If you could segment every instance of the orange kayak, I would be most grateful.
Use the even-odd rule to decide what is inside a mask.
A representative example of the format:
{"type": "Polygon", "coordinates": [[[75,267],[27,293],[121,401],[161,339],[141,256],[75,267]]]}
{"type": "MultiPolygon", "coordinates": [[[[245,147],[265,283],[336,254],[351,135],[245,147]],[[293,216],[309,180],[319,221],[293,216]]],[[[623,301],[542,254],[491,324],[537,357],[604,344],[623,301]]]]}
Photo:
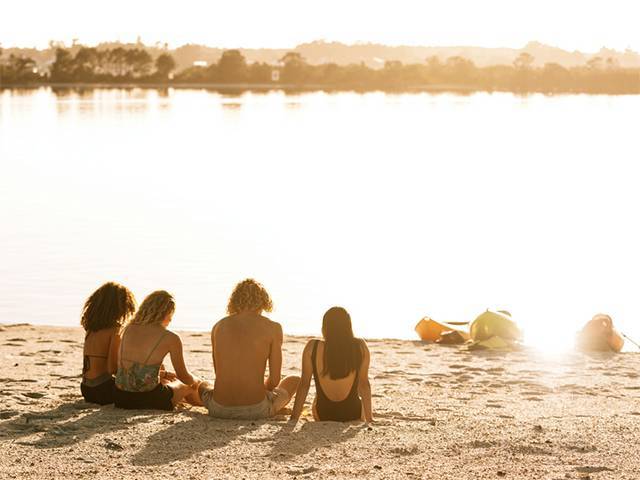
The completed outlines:
{"type": "Polygon", "coordinates": [[[468,333],[454,327],[445,323],[438,322],[428,317],[423,317],[418,323],[415,328],[415,329],[422,341],[436,342],[440,339],[443,333],[455,331],[461,334],[461,335],[466,341],[469,337],[468,333]]]}
{"type": "Polygon", "coordinates": [[[584,351],[607,351],[620,352],[624,345],[624,340],[620,333],[613,328],[611,316],[602,314],[597,314],[592,320],[588,322],[578,334],[577,339],[577,348],[584,351]]]}

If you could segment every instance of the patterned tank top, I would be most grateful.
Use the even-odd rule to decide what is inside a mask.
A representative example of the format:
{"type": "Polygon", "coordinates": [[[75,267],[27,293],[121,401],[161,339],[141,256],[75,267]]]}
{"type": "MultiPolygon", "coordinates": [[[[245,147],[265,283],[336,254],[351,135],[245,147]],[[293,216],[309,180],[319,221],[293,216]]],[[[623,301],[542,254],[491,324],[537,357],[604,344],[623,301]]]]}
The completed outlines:
{"type": "Polygon", "coordinates": [[[153,390],[159,383],[159,372],[162,364],[147,364],[149,359],[166,334],[166,331],[161,334],[156,343],[147,356],[143,363],[131,361],[130,365],[125,367],[123,364],[123,348],[125,337],[123,333],[120,349],[118,367],[115,379],[116,386],[122,390],[132,392],[145,392],[153,390]]]}

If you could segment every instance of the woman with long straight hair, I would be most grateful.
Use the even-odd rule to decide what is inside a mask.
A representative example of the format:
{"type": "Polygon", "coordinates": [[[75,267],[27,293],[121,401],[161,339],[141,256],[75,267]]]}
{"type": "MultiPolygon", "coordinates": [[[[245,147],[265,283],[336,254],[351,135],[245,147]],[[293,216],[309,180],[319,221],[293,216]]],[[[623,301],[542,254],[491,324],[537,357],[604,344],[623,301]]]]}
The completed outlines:
{"type": "Polygon", "coordinates": [[[302,360],[302,376],[297,391],[291,419],[297,421],[301,414],[309,390],[311,378],[315,380],[316,394],[313,404],[313,415],[316,421],[350,421],[359,420],[372,421],[371,389],[368,375],[370,356],[368,348],[363,339],[354,338],[350,315],[343,307],[332,307],[324,315],[322,328],[323,340],[310,340],[305,347],[302,360]]]}

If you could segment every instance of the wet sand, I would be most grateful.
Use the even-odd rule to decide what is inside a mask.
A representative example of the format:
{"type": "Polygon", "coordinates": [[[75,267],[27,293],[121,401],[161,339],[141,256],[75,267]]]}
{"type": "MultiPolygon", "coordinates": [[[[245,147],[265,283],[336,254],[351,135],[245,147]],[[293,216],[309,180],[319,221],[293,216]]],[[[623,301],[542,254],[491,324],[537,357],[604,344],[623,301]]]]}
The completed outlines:
{"type": "MultiPolygon", "coordinates": [[[[419,342],[387,340],[369,342],[372,358],[371,374],[375,419],[375,425],[312,422],[308,404],[301,420],[294,428],[283,415],[267,421],[230,421],[209,418],[203,408],[188,408],[176,412],[126,411],[84,403],[79,390],[82,362],[82,331],[78,328],[3,325],[0,329],[0,478],[35,479],[62,478],[96,479],[163,478],[207,479],[220,478],[294,478],[557,479],[640,479],[640,356],[636,353],[586,355],[579,353],[550,355],[529,351],[511,353],[469,352],[464,348],[430,345],[419,342]]],[[[183,332],[188,368],[208,380],[213,380],[208,333],[183,332]]],[[[286,337],[283,374],[299,374],[300,353],[307,339],[286,337]]],[[[313,385],[308,400],[313,399],[313,385]]]]}

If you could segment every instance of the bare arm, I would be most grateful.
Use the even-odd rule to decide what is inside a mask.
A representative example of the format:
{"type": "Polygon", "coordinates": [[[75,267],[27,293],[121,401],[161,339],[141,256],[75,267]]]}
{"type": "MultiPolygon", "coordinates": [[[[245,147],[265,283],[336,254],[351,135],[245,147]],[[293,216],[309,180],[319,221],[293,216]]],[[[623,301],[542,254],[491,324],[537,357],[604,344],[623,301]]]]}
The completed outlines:
{"type": "Polygon", "coordinates": [[[116,328],[111,336],[108,354],[107,363],[108,372],[111,374],[115,374],[117,372],[118,364],[118,356],[120,347],[121,339],[121,334],[120,329],[116,328]]]}
{"type": "Polygon", "coordinates": [[[177,378],[185,384],[190,385],[194,383],[197,379],[187,370],[184,360],[183,351],[183,347],[181,339],[177,334],[173,334],[171,341],[169,350],[172,364],[173,364],[177,378]]]}
{"type": "Polygon", "coordinates": [[[301,378],[295,396],[295,401],[291,417],[291,421],[297,421],[300,417],[308,392],[312,375],[312,369],[311,354],[313,342],[313,339],[306,344],[302,357],[302,369],[301,378]]]}
{"type": "Polygon", "coordinates": [[[364,339],[361,344],[362,348],[362,362],[359,373],[358,392],[362,400],[364,412],[365,421],[369,422],[373,422],[372,409],[372,399],[369,377],[370,353],[364,339]]]}
{"type": "Polygon", "coordinates": [[[270,391],[277,387],[281,379],[282,357],[282,353],[283,333],[281,325],[276,323],[274,336],[272,340],[268,361],[269,363],[269,375],[265,383],[266,389],[270,391]]]}
{"type": "Polygon", "coordinates": [[[215,351],[215,333],[218,323],[216,323],[212,329],[211,332],[211,343],[212,359],[214,371],[215,374],[216,370],[215,351]]]}

